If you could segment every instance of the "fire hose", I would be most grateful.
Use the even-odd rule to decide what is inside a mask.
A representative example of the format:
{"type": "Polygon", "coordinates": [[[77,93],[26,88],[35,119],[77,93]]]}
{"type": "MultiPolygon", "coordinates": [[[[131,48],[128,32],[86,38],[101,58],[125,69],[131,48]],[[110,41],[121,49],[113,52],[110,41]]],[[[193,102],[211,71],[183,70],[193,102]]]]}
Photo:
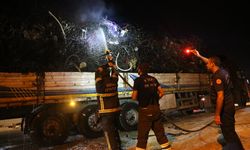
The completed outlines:
{"type": "MultiPolygon", "coordinates": [[[[163,113],[162,117],[167,120],[167,122],[171,123],[173,126],[180,130],[187,132],[188,133],[165,133],[167,134],[175,136],[185,135],[190,133],[193,132],[197,132],[202,130],[209,126],[213,123],[213,120],[210,121],[205,125],[198,129],[193,130],[182,128],[184,127],[181,127],[175,123],[174,122],[174,121],[165,115],[163,113]]],[[[154,134],[150,134],[149,137],[155,136],[154,134]]],[[[137,137],[130,137],[133,139],[137,139],[137,137]]]]}
{"type": "MultiPolygon", "coordinates": [[[[184,127],[181,127],[175,123],[174,122],[171,118],[167,117],[167,115],[162,113],[162,117],[168,121],[170,123],[176,127],[176,128],[189,133],[191,132],[195,132],[200,131],[204,129],[212,124],[214,120],[209,121],[207,124],[202,127],[198,129],[193,130],[182,128],[184,127]]],[[[132,89],[133,89],[132,85],[118,72],[118,68],[117,71],[117,72],[120,78],[132,89]]],[[[112,53],[108,50],[106,50],[105,53],[106,56],[110,56],[112,59],[112,53]]],[[[109,61],[109,58],[106,59],[109,61]]],[[[175,135],[179,135],[181,134],[177,134],[175,135]]],[[[149,136],[151,136],[150,134],[149,136]]],[[[153,134],[152,136],[154,136],[153,134]]]]}
{"type": "MultiPolygon", "coordinates": [[[[187,129],[185,129],[181,127],[175,123],[174,122],[171,118],[167,117],[167,115],[166,114],[162,114],[162,117],[170,123],[176,127],[176,128],[189,133],[191,132],[195,132],[200,131],[204,129],[212,124],[213,124],[214,120],[213,119],[207,123],[207,124],[202,127],[198,129],[193,130],[187,129]]],[[[236,110],[240,109],[241,108],[237,108],[236,110]]]]}
{"type": "Polygon", "coordinates": [[[168,121],[170,123],[176,127],[176,128],[186,132],[195,132],[200,131],[211,125],[214,121],[213,119],[207,123],[207,124],[202,127],[198,129],[193,130],[187,129],[185,129],[181,127],[175,123],[174,122],[171,118],[168,117],[164,114],[161,116],[168,121]]]}

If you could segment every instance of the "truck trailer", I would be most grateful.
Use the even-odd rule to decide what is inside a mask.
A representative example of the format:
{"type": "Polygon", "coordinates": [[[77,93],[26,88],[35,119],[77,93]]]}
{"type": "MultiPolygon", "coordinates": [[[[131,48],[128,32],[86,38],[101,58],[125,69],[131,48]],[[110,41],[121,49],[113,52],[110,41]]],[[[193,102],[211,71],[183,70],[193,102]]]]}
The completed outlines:
{"type": "MultiPolygon", "coordinates": [[[[21,129],[24,134],[28,134],[31,138],[33,142],[43,146],[60,144],[64,142],[73,131],[82,134],[88,138],[95,138],[103,135],[101,124],[98,120],[97,94],[95,88],[95,72],[44,72],[40,73],[30,72],[26,73],[6,72],[0,72],[0,120],[7,119],[22,118],[21,129]]],[[[148,73],[156,77],[164,90],[164,95],[160,100],[160,106],[161,110],[167,110],[180,111],[184,112],[203,107],[208,107],[212,106],[208,95],[210,78],[209,74],[193,73],[148,73]]],[[[127,72],[119,74],[118,89],[121,109],[119,119],[119,129],[126,131],[137,130],[138,114],[138,105],[136,101],[131,100],[132,87],[134,80],[138,77],[138,73],[130,73],[127,72]]]]}

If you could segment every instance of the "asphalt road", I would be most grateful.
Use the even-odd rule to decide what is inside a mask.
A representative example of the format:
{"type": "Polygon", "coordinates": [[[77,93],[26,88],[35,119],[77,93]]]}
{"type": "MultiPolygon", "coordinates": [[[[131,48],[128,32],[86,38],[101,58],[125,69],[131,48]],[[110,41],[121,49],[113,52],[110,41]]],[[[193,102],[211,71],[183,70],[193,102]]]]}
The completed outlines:
{"type": "MultiPolygon", "coordinates": [[[[210,123],[213,119],[213,113],[195,113],[197,114],[185,115],[177,115],[171,117],[172,122],[176,125],[184,129],[191,130],[199,130],[195,132],[190,132],[184,131],[179,129],[168,121],[165,121],[164,125],[166,134],[170,141],[174,150],[220,150],[221,146],[216,142],[218,136],[220,132],[219,127],[212,123],[204,129],[200,130],[199,129],[210,123]]],[[[98,138],[94,139],[86,139],[83,135],[78,135],[70,136],[64,144],[59,145],[51,147],[39,147],[33,144],[29,137],[27,135],[23,135],[20,130],[20,126],[14,126],[20,122],[20,119],[15,119],[13,120],[8,120],[0,121],[0,150],[51,150],[49,149],[58,150],[107,150],[107,146],[103,137],[98,138]]],[[[250,150],[250,107],[245,108],[237,110],[236,113],[236,130],[241,139],[242,143],[246,150],[250,150]]],[[[138,132],[133,131],[131,132],[120,132],[122,142],[122,146],[124,150],[130,150],[134,149],[137,141],[136,137],[138,132]]],[[[147,150],[156,150],[160,148],[155,137],[152,131],[149,134],[147,150]]]]}

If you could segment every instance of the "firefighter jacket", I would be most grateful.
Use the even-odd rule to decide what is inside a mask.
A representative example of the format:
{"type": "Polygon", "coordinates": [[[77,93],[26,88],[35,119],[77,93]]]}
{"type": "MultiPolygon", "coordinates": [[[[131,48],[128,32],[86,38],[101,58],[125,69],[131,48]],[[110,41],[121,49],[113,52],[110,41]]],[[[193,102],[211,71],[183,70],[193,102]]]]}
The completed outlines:
{"type": "Polygon", "coordinates": [[[118,84],[118,73],[115,69],[110,67],[106,64],[99,67],[98,68],[95,73],[95,80],[97,96],[98,103],[99,109],[99,113],[107,113],[116,112],[120,110],[119,107],[120,106],[118,96],[118,90],[117,92],[118,84]]]}

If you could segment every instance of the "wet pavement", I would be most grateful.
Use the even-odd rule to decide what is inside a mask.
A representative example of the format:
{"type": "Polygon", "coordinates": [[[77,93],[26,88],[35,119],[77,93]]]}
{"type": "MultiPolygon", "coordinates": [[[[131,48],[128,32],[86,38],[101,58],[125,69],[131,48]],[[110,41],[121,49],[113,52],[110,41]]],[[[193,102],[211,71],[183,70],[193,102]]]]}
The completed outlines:
{"type": "MultiPolygon", "coordinates": [[[[202,130],[201,131],[188,133],[187,135],[176,136],[172,144],[173,148],[173,149],[180,150],[222,150],[221,146],[217,142],[217,137],[219,136],[220,132],[220,128],[216,125],[213,122],[212,124],[202,130]]],[[[242,109],[238,109],[236,112],[235,118],[236,120],[235,125],[236,131],[240,138],[245,149],[246,150],[250,150],[250,107],[242,109]]],[[[182,120],[183,122],[182,127],[188,127],[189,129],[196,128],[200,125],[205,123],[200,122],[200,118],[199,118],[188,117],[182,120]]],[[[209,117],[207,116],[201,118],[203,119],[213,119],[213,115],[209,117]]]]}
{"type": "MultiPolygon", "coordinates": [[[[218,126],[214,124],[215,123],[210,124],[213,119],[213,113],[202,112],[204,113],[200,113],[185,115],[178,115],[171,116],[171,120],[167,119],[164,123],[166,134],[169,140],[172,145],[172,149],[177,150],[222,150],[221,146],[217,142],[217,138],[220,134],[220,130],[218,126]],[[184,131],[180,129],[176,127],[180,127],[184,129],[184,131]]],[[[70,136],[64,144],[59,145],[51,147],[39,147],[33,144],[30,139],[27,135],[23,135],[20,130],[20,126],[16,125],[19,121],[18,119],[8,121],[0,121],[0,150],[43,150],[107,150],[107,146],[103,137],[92,139],[86,139],[83,135],[78,135],[70,136]]],[[[245,150],[250,150],[250,107],[245,107],[247,108],[237,110],[235,118],[237,119],[235,124],[236,130],[244,146],[245,150]]],[[[130,132],[120,132],[122,142],[122,146],[124,150],[133,150],[135,146],[137,141],[136,137],[138,132],[132,131],[130,132]]],[[[149,136],[147,148],[149,150],[156,150],[161,149],[152,131],[150,131],[149,136]]]]}

